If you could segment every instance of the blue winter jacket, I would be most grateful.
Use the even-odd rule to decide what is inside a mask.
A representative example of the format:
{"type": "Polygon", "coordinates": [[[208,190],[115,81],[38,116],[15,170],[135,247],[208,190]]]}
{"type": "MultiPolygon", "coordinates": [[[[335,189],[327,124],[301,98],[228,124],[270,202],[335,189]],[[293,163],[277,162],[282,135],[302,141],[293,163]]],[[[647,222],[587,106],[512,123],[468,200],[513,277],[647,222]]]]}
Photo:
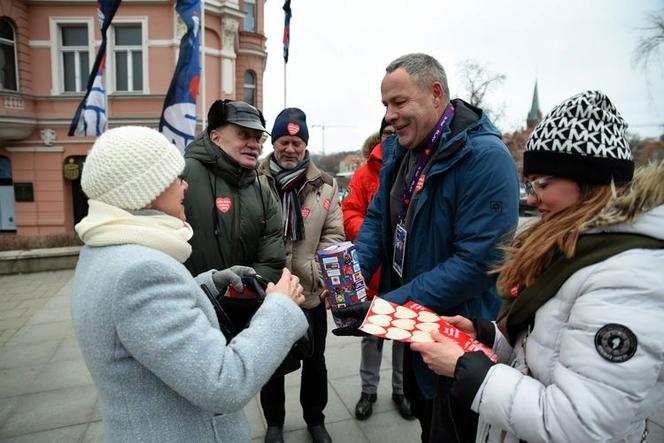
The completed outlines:
{"type": "MultiPolygon", "coordinates": [[[[441,315],[457,315],[494,319],[501,303],[495,288],[496,277],[486,272],[500,261],[501,253],[497,247],[510,241],[518,220],[519,182],[515,164],[498,131],[481,110],[459,100],[453,100],[456,111],[452,124],[443,133],[424,182],[408,231],[403,286],[391,269],[393,257],[393,234],[390,221],[390,192],[406,152],[394,135],[383,143],[384,166],[380,175],[380,187],[370,206],[355,243],[364,278],[369,280],[380,263],[384,263],[380,289],[381,297],[401,305],[410,300],[430,308],[441,315]]],[[[419,353],[414,353],[414,368],[419,387],[426,398],[433,398],[435,391],[435,374],[426,367],[419,353]]]]}

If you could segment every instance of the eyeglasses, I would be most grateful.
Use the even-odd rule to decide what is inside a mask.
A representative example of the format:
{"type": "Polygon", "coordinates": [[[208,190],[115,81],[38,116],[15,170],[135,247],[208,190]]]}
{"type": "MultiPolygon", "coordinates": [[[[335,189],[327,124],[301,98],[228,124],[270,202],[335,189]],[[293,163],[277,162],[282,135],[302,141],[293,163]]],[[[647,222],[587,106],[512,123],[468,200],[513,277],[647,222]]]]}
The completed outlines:
{"type": "Polygon", "coordinates": [[[538,193],[542,191],[546,186],[550,180],[554,178],[553,176],[543,176],[531,181],[527,180],[524,181],[524,189],[527,195],[534,196],[532,197],[539,198],[538,193]]]}

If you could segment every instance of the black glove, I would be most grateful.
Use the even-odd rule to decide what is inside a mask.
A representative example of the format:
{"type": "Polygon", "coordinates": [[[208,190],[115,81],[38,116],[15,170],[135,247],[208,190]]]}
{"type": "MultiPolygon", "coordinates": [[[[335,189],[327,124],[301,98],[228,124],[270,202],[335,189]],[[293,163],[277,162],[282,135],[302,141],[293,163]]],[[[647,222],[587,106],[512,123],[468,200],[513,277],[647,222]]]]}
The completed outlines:
{"type": "Polygon", "coordinates": [[[371,301],[366,301],[364,302],[348,306],[341,308],[331,308],[332,313],[334,317],[341,319],[355,319],[359,320],[358,325],[363,321],[367,314],[371,305],[371,301]]]}
{"type": "Polygon", "coordinates": [[[342,327],[332,330],[332,333],[337,336],[352,336],[361,337],[371,335],[367,333],[358,329],[358,328],[361,323],[356,324],[358,325],[342,327]]]}

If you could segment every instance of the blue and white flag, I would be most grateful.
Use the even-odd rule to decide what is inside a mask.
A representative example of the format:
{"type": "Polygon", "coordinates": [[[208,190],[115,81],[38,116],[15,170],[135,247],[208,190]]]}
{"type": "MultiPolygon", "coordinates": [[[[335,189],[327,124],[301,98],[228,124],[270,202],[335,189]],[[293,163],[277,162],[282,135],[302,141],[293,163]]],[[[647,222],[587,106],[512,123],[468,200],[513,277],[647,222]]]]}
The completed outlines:
{"type": "Polygon", "coordinates": [[[105,67],[105,61],[107,41],[107,30],[122,0],[97,0],[98,9],[97,14],[102,37],[102,41],[87,83],[87,92],[78,107],[72,120],[68,134],[70,136],[98,136],[104,131],[107,119],[106,108],[106,91],[103,85],[103,75],[105,67]]]}
{"type": "Polygon", "coordinates": [[[195,138],[196,114],[196,98],[198,91],[200,76],[199,47],[199,36],[201,7],[200,0],[177,0],[176,9],[187,26],[187,33],[182,37],[177,65],[166,97],[158,129],[183,152],[188,144],[195,138]]]}

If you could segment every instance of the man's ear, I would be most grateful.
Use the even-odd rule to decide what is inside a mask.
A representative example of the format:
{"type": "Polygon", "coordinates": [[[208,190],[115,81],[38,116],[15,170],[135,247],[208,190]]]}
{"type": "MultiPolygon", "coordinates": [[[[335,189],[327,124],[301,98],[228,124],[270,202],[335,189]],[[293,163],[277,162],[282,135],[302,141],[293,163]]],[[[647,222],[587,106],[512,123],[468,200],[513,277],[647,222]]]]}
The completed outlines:
{"type": "Polygon", "coordinates": [[[214,129],[210,131],[209,135],[210,141],[214,144],[218,146],[220,146],[220,137],[218,132],[216,132],[218,131],[214,129]]]}
{"type": "Polygon", "coordinates": [[[443,87],[440,81],[434,81],[432,87],[432,92],[433,96],[434,104],[436,108],[442,107],[447,101],[444,91],[443,87]]]}

